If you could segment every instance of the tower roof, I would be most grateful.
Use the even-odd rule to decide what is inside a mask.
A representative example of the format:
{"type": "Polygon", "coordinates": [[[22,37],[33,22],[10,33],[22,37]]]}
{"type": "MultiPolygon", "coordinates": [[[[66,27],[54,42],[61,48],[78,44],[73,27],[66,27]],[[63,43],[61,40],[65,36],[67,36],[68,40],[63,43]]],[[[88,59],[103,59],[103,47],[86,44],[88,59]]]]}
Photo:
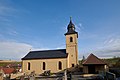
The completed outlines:
{"type": "Polygon", "coordinates": [[[70,21],[68,25],[67,29],[72,28],[76,29],[75,28],[75,26],[72,22],[72,18],[70,16],[70,21]]]}
{"type": "Polygon", "coordinates": [[[72,21],[71,17],[70,16],[70,21],[67,27],[67,33],[65,33],[65,35],[74,34],[78,34],[75,30],[75,26],[72,21]]]}

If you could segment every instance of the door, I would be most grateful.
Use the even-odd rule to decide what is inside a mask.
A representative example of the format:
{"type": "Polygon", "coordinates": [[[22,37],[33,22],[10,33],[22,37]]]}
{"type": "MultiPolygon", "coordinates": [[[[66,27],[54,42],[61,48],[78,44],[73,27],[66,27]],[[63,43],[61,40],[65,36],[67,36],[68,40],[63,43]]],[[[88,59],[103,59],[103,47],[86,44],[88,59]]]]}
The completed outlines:
{"type": "Polygon", "coordinates": [[[94,74],[95,72],[95,66],[94,65],[90,65],[89,67],[88,65],[88,73],[90,74],[94,74]]]}

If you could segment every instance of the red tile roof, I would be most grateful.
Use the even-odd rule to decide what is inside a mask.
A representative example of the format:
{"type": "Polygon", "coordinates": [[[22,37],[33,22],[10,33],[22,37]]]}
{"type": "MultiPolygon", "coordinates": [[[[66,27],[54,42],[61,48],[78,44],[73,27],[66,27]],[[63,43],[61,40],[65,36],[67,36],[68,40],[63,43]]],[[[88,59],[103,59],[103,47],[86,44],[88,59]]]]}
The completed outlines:
{"type": "Polygon", "coordinates": [[[105,65],[106,63],[102,60],[97,57],[93,54],[90,54],[86,60],[81,64],[86,65],[91,65],[94,64],[92,65],[98,64],[105,65]]]}
{"type": "Polygon", "coordinates": [[[16,70],[13,68],[1,68],[4,72],[6,74],[10,74],[14,72],[16,70]]]}

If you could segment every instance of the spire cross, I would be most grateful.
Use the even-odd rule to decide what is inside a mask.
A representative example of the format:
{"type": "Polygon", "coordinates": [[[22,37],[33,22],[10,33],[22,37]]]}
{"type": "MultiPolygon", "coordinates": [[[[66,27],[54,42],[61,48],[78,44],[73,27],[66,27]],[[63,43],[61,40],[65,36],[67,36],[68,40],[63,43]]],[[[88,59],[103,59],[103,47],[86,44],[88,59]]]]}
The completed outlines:
{"type": "Polygon", "coordinates": [[[70,20],[71,22],[72,18],[70,15],[70,20]]]}

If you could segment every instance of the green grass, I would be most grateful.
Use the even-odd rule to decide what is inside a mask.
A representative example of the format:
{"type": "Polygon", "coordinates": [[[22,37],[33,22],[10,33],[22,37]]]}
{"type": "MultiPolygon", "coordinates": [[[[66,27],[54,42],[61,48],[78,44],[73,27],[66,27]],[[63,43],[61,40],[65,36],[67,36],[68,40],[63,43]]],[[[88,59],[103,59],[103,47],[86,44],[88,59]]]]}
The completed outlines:
{"type": "Polygon", "coordinates": [[[115,58],[103,59],[110,67],[114,67],[118,62],[120,59],[120,57],[113,57],[115,58]]]}

